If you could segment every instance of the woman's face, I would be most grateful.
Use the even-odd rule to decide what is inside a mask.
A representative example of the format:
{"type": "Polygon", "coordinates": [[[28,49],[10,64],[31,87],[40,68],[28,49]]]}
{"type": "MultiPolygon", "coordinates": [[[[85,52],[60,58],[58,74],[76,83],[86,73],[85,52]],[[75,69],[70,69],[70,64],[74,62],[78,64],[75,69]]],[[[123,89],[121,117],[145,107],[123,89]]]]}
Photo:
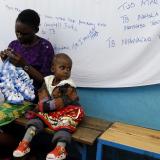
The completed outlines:
{"type": "Polygon", "coordinates": [[[35,35],[35,30],[30,26],[19,21],[17,21],[15,25],[15,31],[17,38],[20,42],[22,44],[31,44],[33,42],[35,35]]]}

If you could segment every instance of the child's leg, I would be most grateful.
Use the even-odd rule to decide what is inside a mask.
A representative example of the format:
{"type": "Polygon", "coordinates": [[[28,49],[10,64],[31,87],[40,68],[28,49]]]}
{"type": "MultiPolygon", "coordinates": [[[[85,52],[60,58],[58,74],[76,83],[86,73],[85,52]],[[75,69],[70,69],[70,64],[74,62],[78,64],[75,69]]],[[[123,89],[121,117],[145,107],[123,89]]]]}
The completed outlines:
{"type": "Polygon", "coordinates": [[[27,124],[27,130],[25,134],[23,139],[22,140],[19,144],[19,145],[15,151],[13,152],[13,156],[16,157],[21,157],[25,155],[30,152],[30,150],[29,145],[33,138],[36,134],[43,130],[44,126],[43,122],[39,119],[34,119],[30,120],[27,124]]]}
{"type": "Polygon", "coordinates": [[[30,143],[33,137],[35,136],[36,132],[36,127],[34,126],[30,126],[27,130],[22,141],[26,141],[26,142],[30,143]]]}
{"type": "Polygon", "coordinates": [[[66,158],[67,153],[65,148],[68,143],[70,143],[71,139],[71,133],[65,130],[59,130],[61,131],[57,131],[54,136],[52,140],[53,143],[57,143],[56,147],[49,153],[48,154],[46,158],[46,160],[62,160],[66,158]]]}

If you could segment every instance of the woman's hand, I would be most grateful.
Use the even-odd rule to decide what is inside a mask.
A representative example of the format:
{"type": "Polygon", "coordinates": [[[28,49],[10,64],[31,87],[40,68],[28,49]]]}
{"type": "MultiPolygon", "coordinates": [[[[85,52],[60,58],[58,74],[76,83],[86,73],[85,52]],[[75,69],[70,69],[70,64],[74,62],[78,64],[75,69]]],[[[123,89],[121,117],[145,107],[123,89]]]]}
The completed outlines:
{"type": "Polygon", "coordinates": [[[7,54],[7,50],[2,51],[0,52],[0,56],[3,61],[7,59],[8,55],[7,54]]]}
{"type": "Polygon", "coordinates": [[[28,64],[26,62],[25,60],[20,54],[16,53],[12,50],[9,50],[8,53],[9,53],[8,56],[11,63],[17,67],[23,67],[28,64]]]}
{"type": "Polygon", "coordinates": [[[9,58],[9,61],[14,65],[18,67],[23,67],[28,64],[26,62],[20,54],[16,53],[10,48],[6,49],[5,50],[0,52],[0,55],[3,61],[4,60],[7,58],[9,58]]]}

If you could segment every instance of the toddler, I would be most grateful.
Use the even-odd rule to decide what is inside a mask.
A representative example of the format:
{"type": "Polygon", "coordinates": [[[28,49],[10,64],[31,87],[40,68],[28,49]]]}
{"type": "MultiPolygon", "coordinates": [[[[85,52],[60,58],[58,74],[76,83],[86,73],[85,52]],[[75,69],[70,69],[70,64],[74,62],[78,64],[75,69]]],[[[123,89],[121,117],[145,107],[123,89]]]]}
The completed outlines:
{"type": "Polygon", "coordinates": [[[22,140],[17,148],[13,153],[13,157],[21,157],[27,154],[30,150],[29,145],[32,139],[35,135],[43,130],[46,126],[55,131],[52,141],[54,143],[56,143],[56,147],[49,153],[47,155],[46,160],[62,160],[66,158],[67,153],[65,148],[67,144],[71,141],[71,134],[75,131],[77,126],[84,116],[84,112],[82,108],[79,103],[79,99],[76,91],[76,87],[74,83],[70,77],[71,74],[72,62],[71,58],[66,54],[62,53],[58,53],[60,54],[56,54],[52,62],[51,70],[53,74],[44,78],[45,81],[38,93],[39,98],[39,102],[37,106],[38,108],[38,113],[35,112],[35,117],[27,122],[27,130],[22,140]]]}

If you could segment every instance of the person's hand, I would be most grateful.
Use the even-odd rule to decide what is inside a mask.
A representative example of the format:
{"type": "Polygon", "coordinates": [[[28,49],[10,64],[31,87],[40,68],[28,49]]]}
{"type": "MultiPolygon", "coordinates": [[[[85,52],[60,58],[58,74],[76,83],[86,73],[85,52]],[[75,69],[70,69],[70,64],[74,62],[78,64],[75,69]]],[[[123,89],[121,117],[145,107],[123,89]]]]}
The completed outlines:
{"type": "Polygon", "coordinates": [[[25,67],[23,66],[27,65],[25,60],[24,59],[20,54],[16,53],[10,48],[6,49],[5,50],[0,52],[0,58],[1,56],[2,60],[6,60],[4,59],[9,58],[9,61],[14,65],[18,67],[25,67]]]}
{"type": "Polygon", "coordinates": [[[8,58],[8,53],[7,49],[3,51],[0,51],[0,56],[3,61],[6,60],[7,56],[8,58]]]}
{"type": "Polygon", "coordinates": [[[9,61],[14,65],[18,67],[23,67],[28,64],[26,62],[25,60],[20,54],[16,53],[11,49],[7,49],[6,53],[9,58],[9,61]]]}
{"type": "Polygon", "coordinates": [[[45,88],[41,88],[38,90],[38,94],[39,100],[43,100],[47,98],[48,101],[49,97],[48,92],[45,88]]]}
{"type": "MultiPolygon", "coordinates": [[[[37,105],[37,107],[38,111],[44,113],[42,112],[46,112],[45,104],[44,106],[44,104],[49,101],[49,97],[46,97],[40,100],[39,101],[37,105]]],[[[46,107],[49,108],[48,105],[46,107]]]]}

